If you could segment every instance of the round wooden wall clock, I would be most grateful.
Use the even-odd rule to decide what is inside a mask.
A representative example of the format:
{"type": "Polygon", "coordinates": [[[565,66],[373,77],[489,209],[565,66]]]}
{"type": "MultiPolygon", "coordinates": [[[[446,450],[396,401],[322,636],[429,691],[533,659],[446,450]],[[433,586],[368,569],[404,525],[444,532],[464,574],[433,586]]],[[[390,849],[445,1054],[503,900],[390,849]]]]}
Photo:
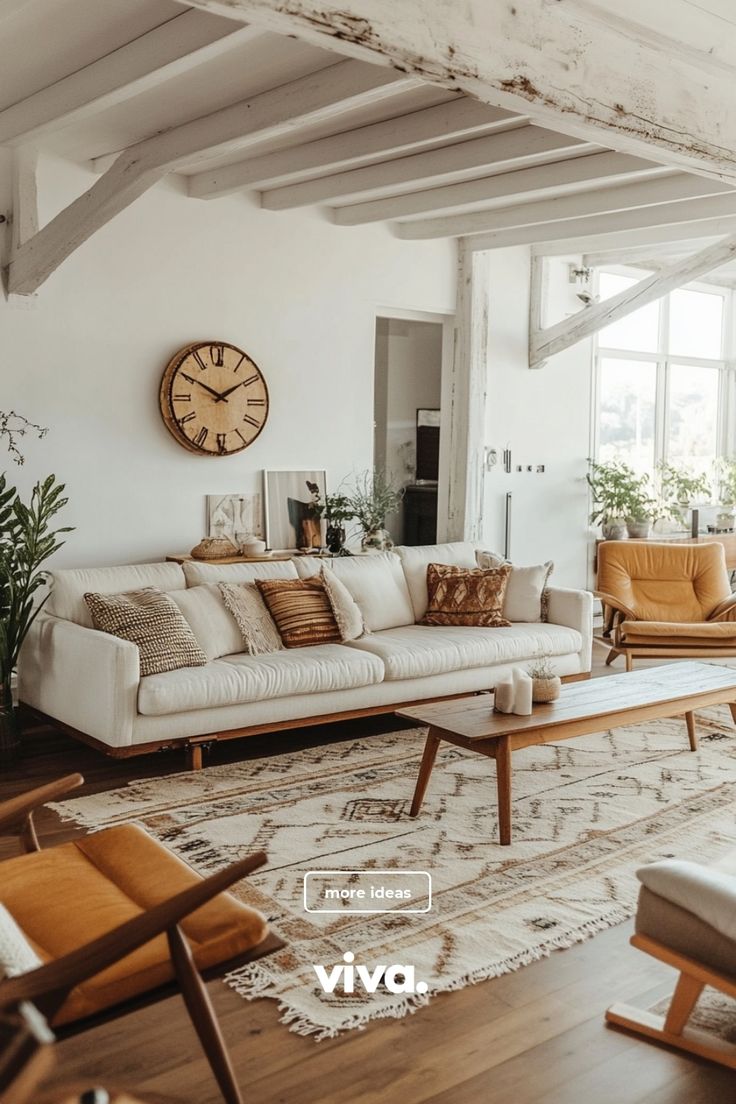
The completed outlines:
{"type": "Polygon", "coordinates": [[[164,372],[160,390],[160,408],[166,426],[179,444],[199,455],[230,456],[248,447],[260,433],[268,417],[269,399],[266,383],[258,367],[247,354],[232,344],[221,342],[197,342],[184,347],[171,359],[164,372]]]}

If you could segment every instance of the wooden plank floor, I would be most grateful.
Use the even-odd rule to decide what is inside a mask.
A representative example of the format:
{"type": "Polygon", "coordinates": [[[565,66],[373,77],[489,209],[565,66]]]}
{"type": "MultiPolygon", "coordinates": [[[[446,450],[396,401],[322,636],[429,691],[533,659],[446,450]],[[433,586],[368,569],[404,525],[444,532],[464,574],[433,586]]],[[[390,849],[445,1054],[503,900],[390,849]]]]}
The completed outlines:
{"type": "MultiPolygon", "coordinates": [[[[674,973],[628,946],[631,924],[624,924],[509,975],[434,998],[427,1007],[400,1020],[386,1020],[319,1044],[291,1033],[279,1021],[275,1001],[246,1002],[218,981],[208,984],[247,1100],[253,1104],[549,1104],[702,1104],[736,1099],[736,1078],[730,1072],[606,1028],[602,1018],[605,1007],[615,999],[638,1003],[670,992],[674,973]]],[[[57,1067],[44,1088],[73,1084],[124,1087],[151,1101],[185,1104],[219,1104],[220,1099],[179,997],[175,996],[57,1045],[57,1067]]],[[[181,757],[170,753],[115,763],[49,729],[38,731],[23,762],[0,777],[0,799],[75,769],[86,776],[85,792],[103,791],[134,779],[182,770],[181,757]]],[[[210,762],[223,762],[289,750],[338,738],[346,738],[397,728],[397,720],[387,717],[311,731],[299,731],[232,743],[214,751],[210,762]]],[[[74,833],[46,812],[38,820],[44,843],[59,842],[74,833]]],[[[0,858],[15,852],[14,841],[0,837],[0,858]]],[[[609,673],[601,664],[605,653],[596,648],[594,675],[609,673]]]]}

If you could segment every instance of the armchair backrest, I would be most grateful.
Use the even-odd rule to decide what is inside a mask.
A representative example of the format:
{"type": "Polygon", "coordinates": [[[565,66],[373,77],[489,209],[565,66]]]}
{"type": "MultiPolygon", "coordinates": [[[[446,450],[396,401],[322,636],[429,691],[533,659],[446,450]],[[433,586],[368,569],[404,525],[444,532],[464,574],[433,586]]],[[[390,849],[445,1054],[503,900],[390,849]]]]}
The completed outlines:
{"type": "Polygon", "coordinates": [[[731,594],[723,546],[719,543],[688,544],[627,541],[606,541],[598,546],[598,590],[619,600],[642,620],[693,623],[706,620],[716,606],[731,594]]]}

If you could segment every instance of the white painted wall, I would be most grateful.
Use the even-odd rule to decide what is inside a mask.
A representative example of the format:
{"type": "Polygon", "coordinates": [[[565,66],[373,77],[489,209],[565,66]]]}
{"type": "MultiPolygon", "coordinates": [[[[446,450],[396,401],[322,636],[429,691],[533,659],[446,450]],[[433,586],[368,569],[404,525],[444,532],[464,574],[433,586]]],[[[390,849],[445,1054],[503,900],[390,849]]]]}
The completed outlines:
{"type": "MultiPolygon", "coordinates": [[[[589,452],[591,385],[591,349],[589,339],[550,359],[541,370],[528,369],[530,248],[516,247],[491,252],[490,355],[488,389],[487,444],[498,449],[499,463],[486,477],[484,535],[489,547],[503,551],[505,493],[512,492],[511,559],[523,565],[552,559],[555,563],[553,581],[560,586],[587,586],[590,533],[587,520],[588,498],[584,480],[589,452]],[[505,446],[512,449],[512,474],[503,472],[502,453],[505,446]],[[528,465],[545,464],[545,474],[527,473],[528,465]]],[[[580,307],[567,281],[567,261],[553,261],[556,269],[548,272],[547,286],[550,298],[544,324],[548,325],[580,307]]]]}
{"type": "MultiPolygon", "coordinates": [[[[72,256],[40,291],[34,311],[15,308],[0,298],[1,385],[0,408],[14,408],[51,429],[45,441],[27,443],[25,468],[9,470],[26,492],[34,480],[52,470],[66,482],[71,502],[63,520],[77,528],[56,560],[58,566],[103,564],[160,559],[168,552],[190,549],[204,534],[204,495],[258,490],[263,468],[326,467],[333,488],[345,475],[371,466],[373,446],[374,319],[392,308],[446,313],[455,310],[455,245],[450,241],[406,242],[395,239],[384,226],[337,228],[316,212],[267,213],[242,196],[209,203],[187,199],[177,179],[155,187],[72,256]],[[271,415],[264,431],[249,450],[233,458],[202,458],[187,452],[171,438],[158,413],[158,387],[169,356],[189,341],[219,338],[243,347],[262,368],[270,389],[271,415]]],[[[71,163],[47,160],[41,166],[42,222],[91,184],[88,171],[71,163]]],[[[9,163],[0,159],[0,210],[9,211],[9,163]]]]}

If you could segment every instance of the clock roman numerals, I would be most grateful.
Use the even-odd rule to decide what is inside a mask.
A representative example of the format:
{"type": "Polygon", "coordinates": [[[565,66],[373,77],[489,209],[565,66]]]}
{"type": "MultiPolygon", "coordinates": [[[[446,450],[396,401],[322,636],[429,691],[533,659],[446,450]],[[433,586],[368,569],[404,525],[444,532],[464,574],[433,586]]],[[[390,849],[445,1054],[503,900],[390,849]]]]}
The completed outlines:
{"type": "Polygon", "coordinates": [[[190,412],[180,419],[180,424],[183,425],[196,418],[196,412],[190,412]]]}
{"type": "Polygon", "coordinates": [[[197,362],[201,371],[206,370],[207,366],[200,353],[198,349],[193,350],[193,357],[197,362]]]}
{"type": "Polygon", "coordinates": [[[224,362],[224,347],[221,345],[212,345],[210,348],[210,358],[214,366],[219,367],[223,366],[224,362]]]}
{"type": "Polygon", "coordinates": [[[217,448],[219,453],[222,454],[227,451],[226,445],[226,441],[227,433],[218,433],[216,437],[217,448]]]}
{"type": "Polygon", "coordinates": [[[249,377],[242,382],[242,387],[247,387],[257,382],[261,379],[260,373],[255,373],[249,377]]]}
{"type": "Polygon", "coordinates": [[[209,430],[205,427],[202,427],[197,435],[194,439],[194,444],[201,448],[203,448],[207,439],[209,430]]]}
{"type": "Polygon", "coordinates": [[[256,428],[260,428],[261,424],[258,420],[247,414],[245,414],[243,418],[244,422],[256,428]]]}
{"type": "Polygon", "coordinates": [[[249,444],[248,440],[245,438],[240,430],[236,428],[234,432],[239,438],[242,442],[244,447],[249,444]]]}
{"type": "Polygon", "coordinates": [[[191,393],[189,392],[185,393],[181,392],[173,395],[173,401],[180,401],[191,402],[191,393]]]}
{"type": "Polygon", "coordinates": [[[265,406],[265,398],[247,398],[247,406],[254,406],[261,407],[265,406]]]}

